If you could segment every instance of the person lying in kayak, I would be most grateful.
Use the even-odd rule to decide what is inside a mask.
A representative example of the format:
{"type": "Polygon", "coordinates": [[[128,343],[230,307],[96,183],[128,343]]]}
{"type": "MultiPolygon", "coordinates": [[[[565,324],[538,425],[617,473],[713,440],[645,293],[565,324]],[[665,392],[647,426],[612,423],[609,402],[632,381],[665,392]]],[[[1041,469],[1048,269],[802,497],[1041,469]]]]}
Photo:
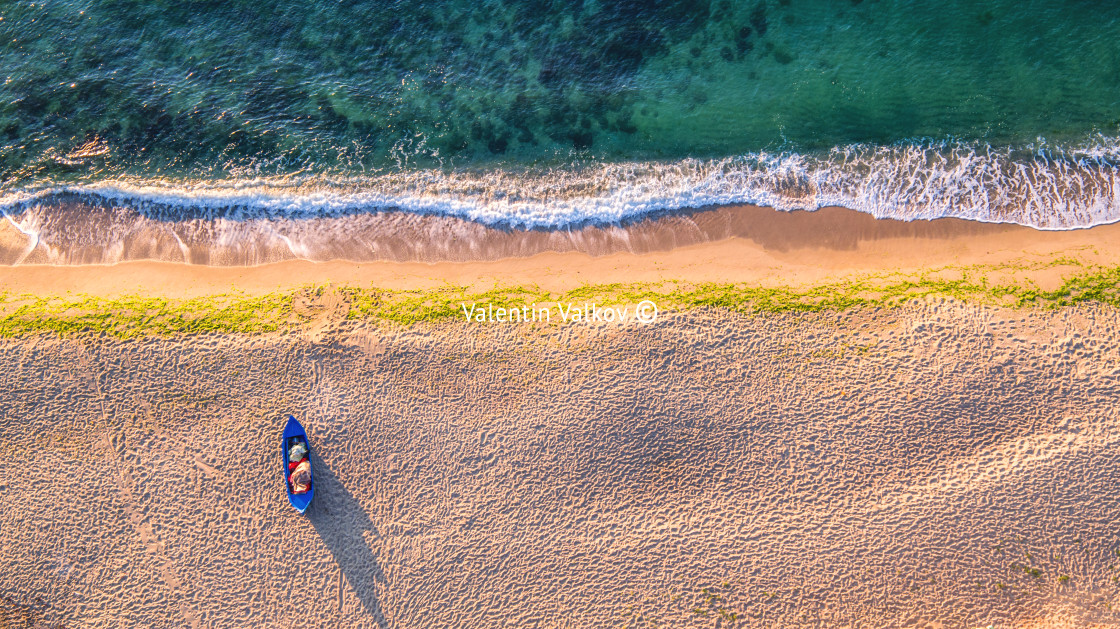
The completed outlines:
{"type": "Polygon", "coordinates": [[[311,469],[309,459],[307,458],[308,450],[305,443],[301,440],[292,440],[296,442],[290,447],[288,460],[289,460],[288,468],[290,473],[288,480],[293,494],[304,494],[310,489],[311,481],[311,469]]]}

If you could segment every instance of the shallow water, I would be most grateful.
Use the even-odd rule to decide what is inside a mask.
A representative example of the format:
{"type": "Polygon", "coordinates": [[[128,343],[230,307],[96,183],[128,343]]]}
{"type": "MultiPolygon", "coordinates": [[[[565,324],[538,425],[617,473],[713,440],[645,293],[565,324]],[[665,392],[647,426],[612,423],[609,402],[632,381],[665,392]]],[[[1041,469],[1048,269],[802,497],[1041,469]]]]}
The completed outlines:
{"type": "Polygon", "coordinates": [[[907,2],[778,0],[753,2],[309,2],[278,7],[254,3],[70,2],[16,3],[0,8],[0,154],[0,208],[27,234],[60,193],[84,195],[96,203],[157,204],[172,220],[212,212],[293,217],[390,209],[451,215],[488,224],[552,228],[714,203],[751,202],[789,209],[839,204],[879,216],[909,219],[951,216],[1062,229],[1120,220],[1116,190],[1120,147],[1120,7],[1083,2],[907,2]]]}

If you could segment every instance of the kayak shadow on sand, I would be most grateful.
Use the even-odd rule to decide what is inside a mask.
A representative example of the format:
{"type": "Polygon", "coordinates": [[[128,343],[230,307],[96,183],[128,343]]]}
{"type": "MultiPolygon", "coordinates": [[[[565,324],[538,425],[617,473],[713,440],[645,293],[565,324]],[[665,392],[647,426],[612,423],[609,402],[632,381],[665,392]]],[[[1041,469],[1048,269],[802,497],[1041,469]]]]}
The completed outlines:
{"type": "Polygon", "coordinates": [[[379,627],[388,627],[378,599],[378,588],[386,583],[384,574],[366,541],[366,533],[378,539],[380,534],[359,502],[346,488],[326,463],[313,451],[311,456],[315,487],[315,497],[307,512],[307,517],[339,566],[347,584],[360,601],[364,612],[372,616],[379,627]]]}

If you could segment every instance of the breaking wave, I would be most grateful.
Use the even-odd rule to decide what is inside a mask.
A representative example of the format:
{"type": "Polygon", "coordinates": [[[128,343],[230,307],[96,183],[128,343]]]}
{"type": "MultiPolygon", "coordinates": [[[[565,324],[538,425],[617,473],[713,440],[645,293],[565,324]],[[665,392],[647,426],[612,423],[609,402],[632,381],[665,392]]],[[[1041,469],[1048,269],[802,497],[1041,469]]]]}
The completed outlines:
{"type": "Polygon", "coordinates": [[[994,148],[981,143],[943,141],[912,142],[883,146],[856,144],[819,153],[765,152],[719,159],[585,165],[563,168],[452,171],[418,170],[363,177],[293,176],[282,178],[193,181],[123,179],[11,189],[0,195],[0,207],[8,223],[28,238],[27,251],[42,246],[56,253],[48,259],[64,262],[68,246],[114,248],[127,239],[162,228],[182,241],[182,230],[228,244],[240,238],[248,248],[269,233],[296,257],[322,258],[313,248],[328,240],[330,229],[360,230],[362,215],[396,213],[460,219],[483,226],[519,230],[562,230],[584,225],[617,224],[675,210],[733,204],[756,204],[783,210],[809,210],[838,205],[883,218],[909,220],[951,217],[987,222],[1015,223],[1049,231],[1082,228],[1119,220],[1120,139],[1100,136],[1074,146],[1057,146],[1044,141],[1012,148],[994,148]],[[305,229],[312,223],[318,236],[304,244],[290,235],[305,229]],[[75,219],[75,212],[103,215],[95,225],[75,219]]]}

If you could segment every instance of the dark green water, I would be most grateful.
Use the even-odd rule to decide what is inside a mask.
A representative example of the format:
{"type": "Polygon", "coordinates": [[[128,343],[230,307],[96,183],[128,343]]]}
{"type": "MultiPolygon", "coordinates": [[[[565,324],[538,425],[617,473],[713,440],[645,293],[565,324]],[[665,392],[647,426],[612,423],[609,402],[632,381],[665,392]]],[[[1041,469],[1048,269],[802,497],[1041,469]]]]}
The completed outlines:
{"type": "MultiPolygon", "coordinates": [[[[816,174],[860,155],[863,180],[895,176],[870,154],[923,147],[916,163],[941,159],[954,169],[964,155],[993,154],[985,184],[1000,188],[999,175],[1025,166],[1051,176],[1057,163],[1070,162],[1096,182],[1074,201],[1100,221],[1111,218],[1120,110],[1120,4],[1094,2],[802,0],[611,2],[484,0],[437,2],[318,1],[290,3],[60,0],[0,4],[0,184],[6,190],[172,179],[187,187],[260,176],[383,177],[411,173],[520,172],[527,168],[584,171],[615,163],[671,164],[694,158],[732,169],[776,167],[758,156],[779,154],[814,161],[804,185],[817,186],[816,174]]],[[[687,188],[695,177],[669,182],[661,170],[656,184],[686,200],[736,200],[687,188]]],[[[363,190],[394,198],[441,195],[442,186],[394,188],[373,181],[363,190]]],[[[855,189],[849,205],[888,213],[855,189]]],[[[763,190],[746,201],[788,196],[788,190],[763,190]]],[[[583,184],[599,190],[612,186],[601,172],[583,184]]],[[[990,209],[973,217],[1000,220],[998,209],[990,209]]],[[[531,186],[550,187],[538,174],[531,186]]]]}

